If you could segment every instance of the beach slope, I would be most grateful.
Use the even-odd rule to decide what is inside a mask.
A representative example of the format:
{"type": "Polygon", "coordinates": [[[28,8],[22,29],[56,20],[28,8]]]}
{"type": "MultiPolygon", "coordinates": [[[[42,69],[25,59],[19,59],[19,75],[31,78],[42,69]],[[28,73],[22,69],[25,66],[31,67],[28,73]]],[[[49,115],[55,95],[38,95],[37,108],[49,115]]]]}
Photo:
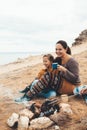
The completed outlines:
{"type": "MultiPolygon", "coordinates": [[[[42,55],[38,56],[31,56],[27,58],[23,59],[21,59],[13,63],[10,63],[6,65],[0,66],[0,129],[5,130],[10,130],[6,123],[7,118],[12,114],[10,113],[17,112],[23,108],[25,106],[22,104],[19,105],[14,102],[14,100],[15,98],[21,96],[18,91],[22,89],[32,81],[37,75],[37,74],[42,67],[42,55]]],[[[82,100],[74,99],[72,98],[70,102],[71,107],[72,105],[73,110],[77,115],[73,120],[71,124],[66,128],[62,126],[61,129],[68,130],[69,127],[69,130],[74,130],[78,129],[81,130],[81,118],[87,116],[86,114],[87,112],[87,107],[84,100],[80,99],[82,100]]],[[[87,67],[86,69],[87,63],[87,46],[86,44],[82,44],[82,45],[71,47],[74,58],[78,61],[80,68],[80,75],[82,83],[83,84],[87,84],[87,67]]]]}

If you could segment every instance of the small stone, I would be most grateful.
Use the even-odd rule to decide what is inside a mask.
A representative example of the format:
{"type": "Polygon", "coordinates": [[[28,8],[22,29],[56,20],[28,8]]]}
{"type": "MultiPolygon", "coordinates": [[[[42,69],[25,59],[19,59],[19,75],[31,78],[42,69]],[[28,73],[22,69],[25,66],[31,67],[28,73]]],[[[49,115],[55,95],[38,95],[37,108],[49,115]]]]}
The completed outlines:
{"type": "Polygon", "coordinates": [[[34,115],[34,113],[31,113],[33,112],[27,109],[24,109],[20,111],[19,114],[21,116],[25,116],[29,117],[30,120],[34,115]]]}
{"type": "Polygon", "coordinates": [[[19,115],[16,113],[12,113],[12,115],[8,118],[7,122],[8,126],[13,127],[16,122],[18,122],[19,115]]]}
{"type": "Polygon", "coordinates": [[[40,118],[33,119],[30,123],[30,124],[29,128],[42,129],[48,128],[49,127],[53,125],[55,123],[52,121],[47,117],[38,117],[40,118]]]}
{"type": "Polygon", "coordinates": [[[54,128],[56,130],[60,130],[59,126],[55,125],[54,128]]]}
{"type": "Polygon", "coordinates": [[[20,116],[19,120],[18,121],[18,130],[20,130],[24,128],[28,128],[29,126],[29,118],[26,116],[20,116]]]}

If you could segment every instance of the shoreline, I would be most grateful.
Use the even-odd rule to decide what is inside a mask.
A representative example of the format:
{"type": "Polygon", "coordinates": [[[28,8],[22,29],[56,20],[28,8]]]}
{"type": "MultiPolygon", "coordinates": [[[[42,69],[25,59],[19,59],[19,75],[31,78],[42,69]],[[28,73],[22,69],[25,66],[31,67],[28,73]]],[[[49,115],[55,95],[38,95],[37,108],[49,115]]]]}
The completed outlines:
{"type": "MultiPolygon", "coordinates": [[[[37,56],[42,55],[42,52],[0,52],[0,66],[5,65],[16,62],[20,60],[25,59],[31,56],[37,56]]],[[[44,55],[44,52],[43,53],[44,55]]]]}
{"type": "MultiPolygon", "coordinates": [[[[41,54],[41,55],[28,56],[27,58],[18,58],[16,61],[8,63],[9,64],[0,65],[0,75],[3,74],[8,73],[12,71],[16,71],[21,69],[24,68],[36,65],[42,63],[42,56],[45,54],[41,54]]],[[[80,54],[81,53],[87,50],[87,44],[82,44],[80,45],[71,47],[72,55],[80,54]]],[[[50,52],[55,58],[56,56],[55,52],[50,52]]]]}
{"type": "Polygon", "coordinates": [[[30,56],[26,58],[20,59],[17,60],[17,61],[9,63],[8,64],[0,65],[0,75],[6,73],[20,69],[27,67],[33,66],[37,64],[42,63],[42,55],[38,55],[40,56],[30,56]]]}

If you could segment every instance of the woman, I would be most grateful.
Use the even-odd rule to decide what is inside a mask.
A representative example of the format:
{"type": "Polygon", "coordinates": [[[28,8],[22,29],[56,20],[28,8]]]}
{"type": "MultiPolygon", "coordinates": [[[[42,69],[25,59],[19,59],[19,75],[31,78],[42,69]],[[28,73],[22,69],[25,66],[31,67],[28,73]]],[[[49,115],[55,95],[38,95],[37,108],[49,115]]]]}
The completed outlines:
{"type": "Polygon", "coordinates": [[[73,90],[75,87],[80,85],[81,83],[79,76],[79,66],[77,62],[75,60],[71,55],[71,51],[66,42],[61,40],[62,41],[58,41],[56,44],[56,49],[57,59],[56,57],[55,62],[58,62],[59,60],[60,66],[59,64],[58,70],[60,71],[60,75],[62,78],[62,86],[59,90],[58,89],[59,93],[64,94],[64,93],[69,94],[73,94],[73,90]]]}
{"type": "Polygon", "coordinates": [[[73,94],[73,90],[75,87],[80,85],[81,84],[79,76],[79,66],[77,62],[71,55],[71,51],[66,42],[62,40],[61,40],[56,43],[56,50],[55,48],[57,56],[54,61],[58,63],[58,66],[56,70],[53,70],[50,72],[45,73],[41,78],[33,87],[33,89],[28,91],[24,98],[29,100],[40,93],[43,89],[47,89],[50,85],[50,89],[51,88],[55,90],[57,94],[73,94]]]}

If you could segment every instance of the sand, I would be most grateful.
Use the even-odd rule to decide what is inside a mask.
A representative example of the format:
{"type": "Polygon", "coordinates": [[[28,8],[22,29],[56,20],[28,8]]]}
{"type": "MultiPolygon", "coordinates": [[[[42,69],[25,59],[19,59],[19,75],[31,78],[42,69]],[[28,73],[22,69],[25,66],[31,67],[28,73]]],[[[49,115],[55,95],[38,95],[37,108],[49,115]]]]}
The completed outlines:
{"type": "MultiPolygon", "coordinates": [[[[23,104],[21,105],[16,104],[14,101],[15,98],[21,96],[18,91],[22,89],[27,85],[32,82],[32,81],[37,75],[37,74],[42,67],[42,55],[38,56],[31,56],[27,58],[18,60],[18,61],[11,63],[10,63],[6,65],[0,66],[0,129],[3,130],[10,130],[10,128],[6,125],[6,121],[9,116],[12,112],[17,112],[24,106],[23,104]]],[[[87,84],[87,67],[86,69],[87,63],[87,45],[85,44],[84,44],[70,48],[72,49],[72,53],[74,57],[78,62],[80,67],[80,75],[82,83],[83,84],[87,84]]],[[[71,105],[72,105],[74,101],[74,106],[76,103],[75,110],[77,113],[77,115],[79,115],[78,110],[80,108],[79,112],[82,113],[83,117],[87,112],[86,108],[86,104],[82,101],[83,100],[79,101],[79,106],[77,105],[78,103],[78,101],[72,100],[71,105]]],[[[71,123],[71,126],[69,126],[73,128],[73,130],[74,130],[74,127],[71,123]]],[[[75,122],[74,121],[74,125],[76,125],[76,130],[77,128],[77,126],[75,122]]],[[[80,116],[78,120],[80,120],[81,117],[80,116]]],[[[79,124],[78,129],[80,125],[81,124],[79,124]]],[[[71,128],[68,130],[72,130],[71,128]]],[[[69,129],[67,128],[68,129],[63,129],[65,130],[69,129]]],[[[55,55],[54,52],[53,54],[55,55]]]]}

